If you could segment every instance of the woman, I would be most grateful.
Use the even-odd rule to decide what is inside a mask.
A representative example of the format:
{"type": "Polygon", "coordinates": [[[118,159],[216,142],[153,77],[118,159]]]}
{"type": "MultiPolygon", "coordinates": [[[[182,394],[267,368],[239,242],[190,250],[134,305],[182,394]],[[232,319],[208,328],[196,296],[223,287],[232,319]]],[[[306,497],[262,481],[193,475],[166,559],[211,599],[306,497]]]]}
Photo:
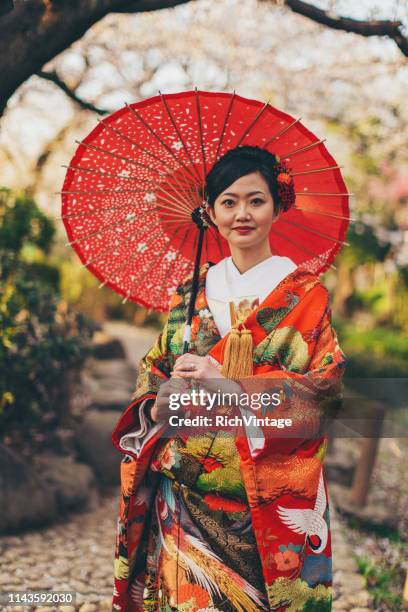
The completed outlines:
{"type": "MultiPolygon", "coordinates": [[[[141,361],[137,385],[131,404],[120,418],[112,437],[115,446],[125,454],[121,464],[122,493],[116,540],[114,610],[241,610],[331,610],[331,556],[328,505],[322,466],[326,444],[320,428],[324,407],[337,397],[345,360],[331,325],[327,291],[316,276],[289,259],[271,254],[270,232],[273,224],[294,202],[293,182],[284,165],[271,153],[257,147],[245,146],[228,151],[213,167],[206,180],[208,219],[228,242],[232,256],[215,264],[207,263],[201,267],[193,320],[189,353],[182,355],[185,314],[193,281],[189,276],[177,289],[170,302],[168,319],[154,346],[141,361]],[[280,405],[263,407],[262,415],[292,419],[291,432],[277,436],[268,425],[257,423],[254,429],[240,429],[239,436],[225,430],[196,436],[173,431],[168,436],[169,394],[182,390],[194,378],[212,390],[217,382],[225,389],[250,393],[279,389],[280,405]]],[[[252,408],[243,408],[233,403],[227,410],[251,413],[252,408]]]]}

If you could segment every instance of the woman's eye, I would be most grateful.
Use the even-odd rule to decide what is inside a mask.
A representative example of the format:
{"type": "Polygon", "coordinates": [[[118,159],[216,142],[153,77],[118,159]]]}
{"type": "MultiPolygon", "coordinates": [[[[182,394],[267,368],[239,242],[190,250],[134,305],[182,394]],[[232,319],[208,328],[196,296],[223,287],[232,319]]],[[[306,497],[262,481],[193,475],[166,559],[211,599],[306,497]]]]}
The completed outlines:
{"type": "Polygon", "coordinates": [[[223,201],[223,204],[227,206],[231,206],[234,205],[234,201],[230,199],[228,199],[223,201]]]}
{"type": "Polygon", "coordinates": [[[265,201],[261,198],[254,198],[251,203],[256,204],[260,204],[264,202],[265,201]]]}

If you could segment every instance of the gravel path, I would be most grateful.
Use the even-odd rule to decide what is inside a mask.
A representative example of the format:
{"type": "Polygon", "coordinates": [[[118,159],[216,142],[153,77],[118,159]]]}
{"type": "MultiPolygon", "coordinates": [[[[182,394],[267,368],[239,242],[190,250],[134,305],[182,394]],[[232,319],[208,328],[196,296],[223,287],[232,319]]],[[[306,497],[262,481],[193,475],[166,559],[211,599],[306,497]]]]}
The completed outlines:
{"type": "Polygon", "coordinates": [[[20,536],[3,536],[0,541],[0,590],[29,590],[76,591],[76,606],[48,607],[9,607],[10,612],[33,610],[41,611],[60,610],[64,612],[73,612],[77,610],[84,612],[107,611],[111,609],[113,581],[114,531],[119,499],[115,490],[108,496],[102,499],[97,509],[91,512],[70,514],[65,521],[46,529],[33,531],[20,536]]]}
{"type": "MultiPolygon", "coordinates": [[[[107,611],[111,609],[111,601],[113,574],[114,529],[119,500],[115,489],[102,499],[97,510],[91,512],[71,514],[65,522],[47,529],[28,532],[21,536],[9,536],[1,538],[0,573],[0,590],[48,589],[52,591],[60,591],[65,590],[76,591],[76,605],[55,607],[9,607],[10,612],[28,611],[49,612],[54,609],[63,612],[88,612],[107,611]]],[[[333,534],[335,598],[332,609],[359,612],[371,610],[369,597],[363,586],[363,578],[358,574],[357,569],[351,557],[350,549],[343,538],[338,521],[332,520],[333,534]]]]}
{"type": "MultiPolygon", "coordinates": [[[[76,604],[71,606],[49,607],[11,607],[3,609],[13,612],[26,611],[49,612],[54,609],[63,612],[94,612],[111,610],[111,602],[113,583],[114,532],[119,503],[119,489],[114,488],[103,497],[93,511],[71,514],[64,521],[49,528],[16,536],[8,536],[0,538],[0,590],[46,590],[57,591],[68,590],[76,592],[76,604]]],[[[352,558],[352,551],[345,539],[342,526],[332,510],[332,522],[334,569],[334,597],[333,610],[360,612],[373,610],[368,593],[364,588],[364,582],[352,558]]],[[[123,341],[129,360],[135,364],[149,347],[157,333],[153,330],[140,330],[121,323],[114,322],[107,325],[105,331],[110,335],[123,341]]]]}

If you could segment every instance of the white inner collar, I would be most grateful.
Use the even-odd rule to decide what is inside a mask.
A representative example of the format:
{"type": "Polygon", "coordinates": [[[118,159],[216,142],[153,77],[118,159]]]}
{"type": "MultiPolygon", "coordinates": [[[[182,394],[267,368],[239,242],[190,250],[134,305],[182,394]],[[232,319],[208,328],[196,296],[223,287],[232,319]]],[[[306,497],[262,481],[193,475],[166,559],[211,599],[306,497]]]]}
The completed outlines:
{"type": "Polygon", "coordinates": [[[213,284],[210,282],[210,297],[223,300],[230,300],[236,297],[253,295],[262,297],[262,299],[284,278],[296,268],[296,264],[288,258],[275,255],[272,255],[249,269],[245,273],[240,273],[233,261],[231,257],[226,258],[214,267],[220,269],[214,270],[213,275],[218,279],[216,291],[218,297],[214,294],[213,284]]]}

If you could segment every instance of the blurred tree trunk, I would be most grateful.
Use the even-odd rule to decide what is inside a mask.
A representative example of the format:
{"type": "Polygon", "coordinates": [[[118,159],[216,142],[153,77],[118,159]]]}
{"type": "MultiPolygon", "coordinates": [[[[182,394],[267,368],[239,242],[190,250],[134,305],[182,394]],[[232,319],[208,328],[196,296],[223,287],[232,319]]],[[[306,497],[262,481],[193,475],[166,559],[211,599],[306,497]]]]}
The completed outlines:
{"type": "Polygon", "coordinates": [[[13,9],[2,16],[0,22],[0,115],[2,114],[9,98],[24,81],[37,72],[49,61],[84,35],[89,28],[110,12],[141,12],[172,7],[190,0],[134,0],[133,2],[121,0],[15,0],[13,9]]]}
{"type": "Polygon", "coordinates": [[[332,308],[334,316],[339,318],[346,317],[348,313],[347,310],[347,301],[353,292],[353,285],[350,267],[347,261],[343,258],[339,258],[336,290],[333,299],[332,308]]]}

